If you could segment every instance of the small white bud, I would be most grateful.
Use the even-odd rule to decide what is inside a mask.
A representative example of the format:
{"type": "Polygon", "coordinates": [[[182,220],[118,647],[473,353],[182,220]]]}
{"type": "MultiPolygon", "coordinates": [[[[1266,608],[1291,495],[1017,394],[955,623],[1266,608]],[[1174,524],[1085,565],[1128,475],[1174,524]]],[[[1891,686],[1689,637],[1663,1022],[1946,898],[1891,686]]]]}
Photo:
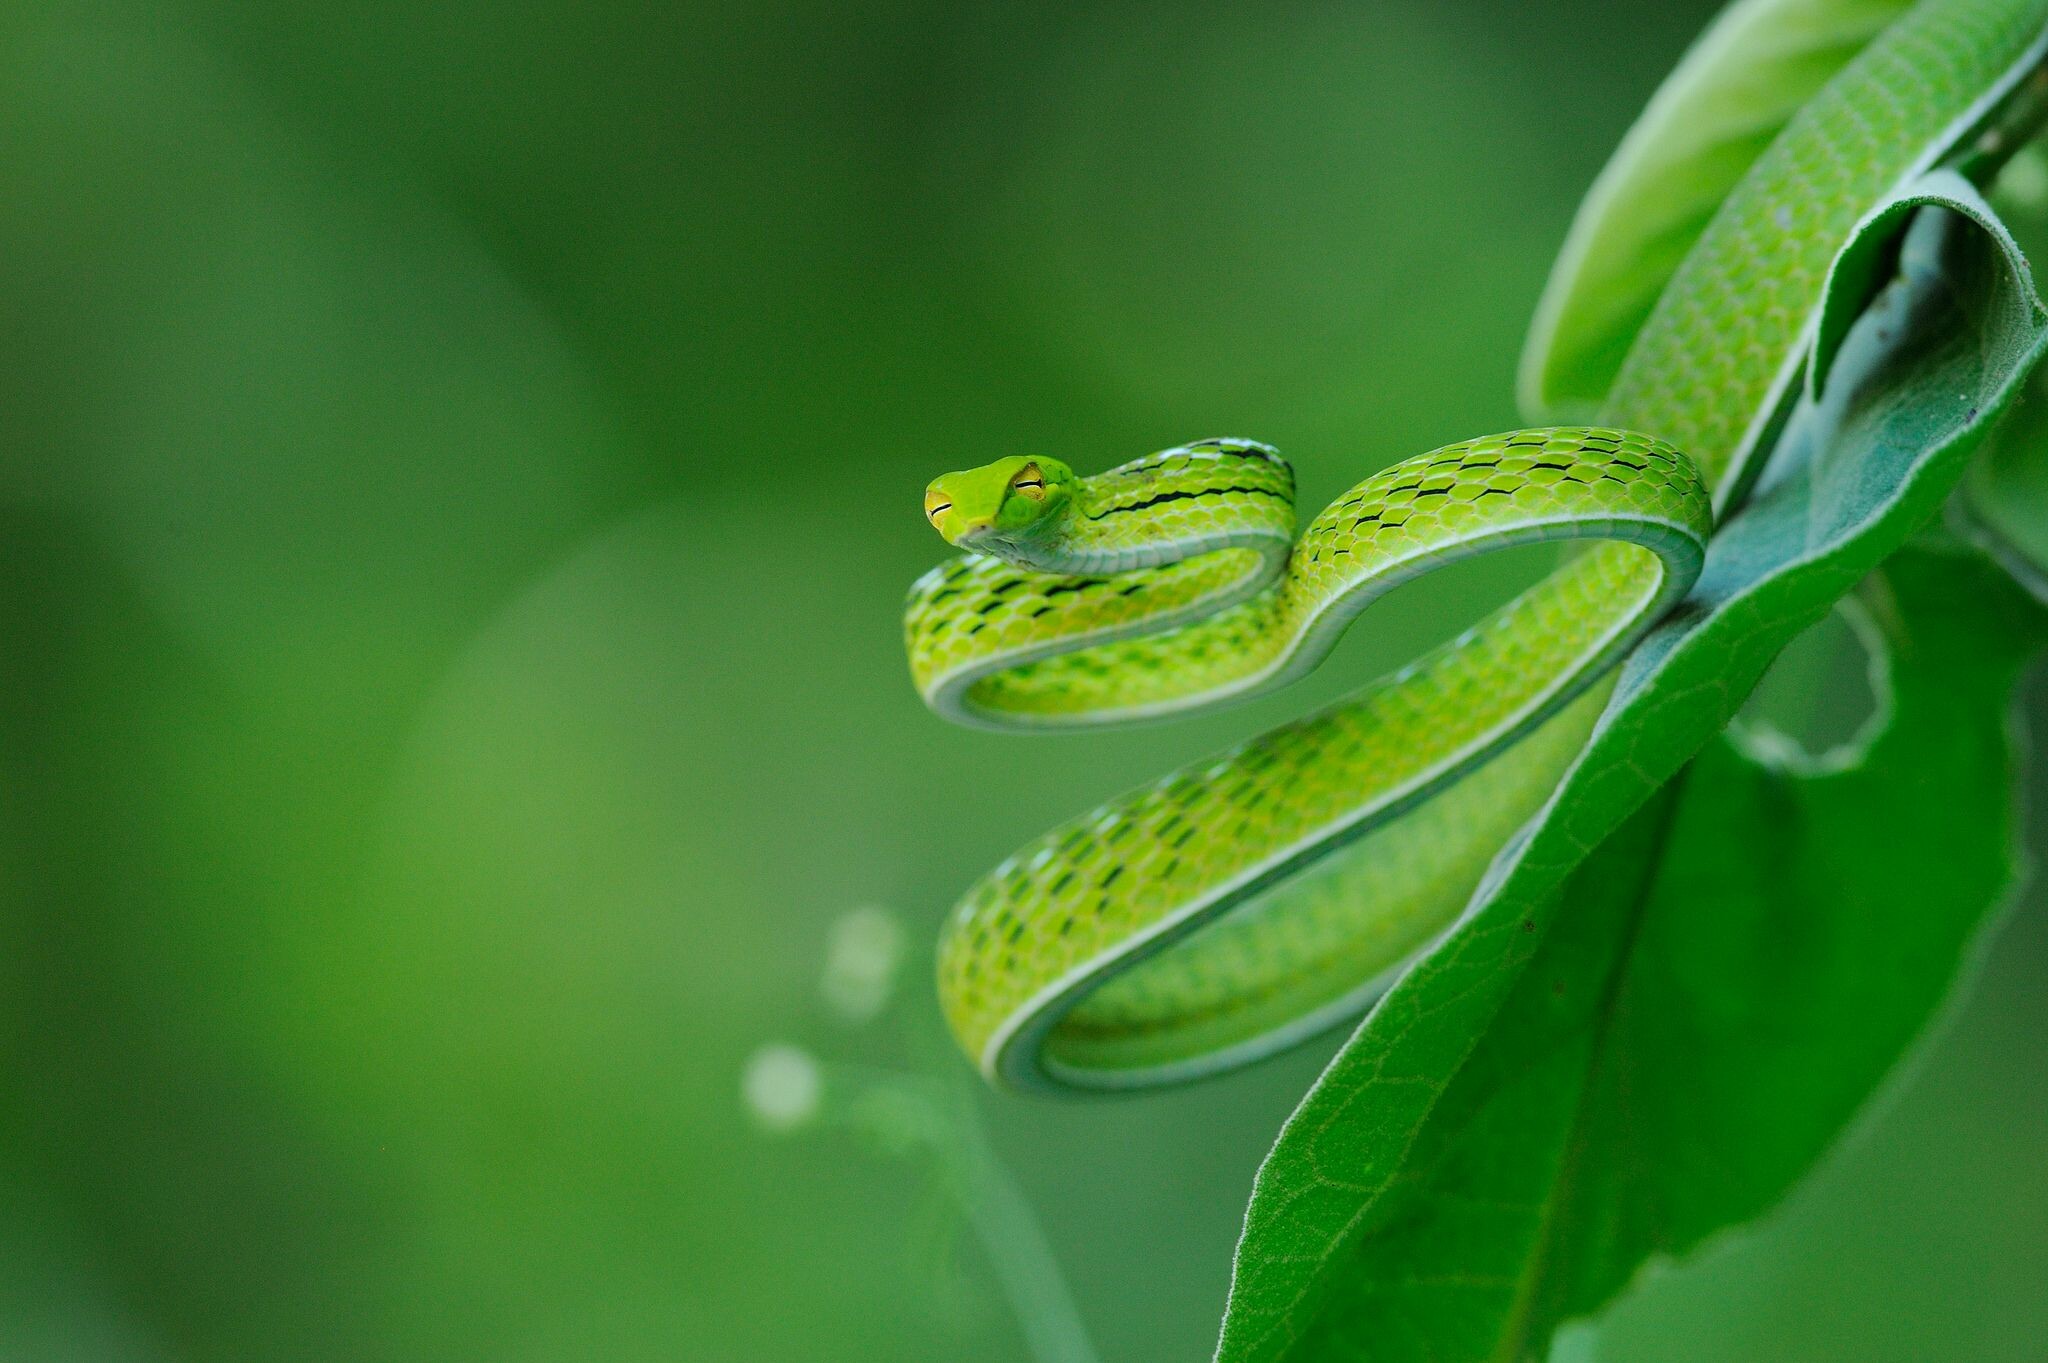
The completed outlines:
{"type": "Polygon", "coordinates": [[[840,916],[831,929],[820,987],[826,1005],[848,1023],[862,1023],[873,1019],[886,1006],[893,992],[903,947],[903,932],[894,914],[877,906],[862,906],[840,916]]]}
{"type": "Polygon", "coordinates": [[[818,1063],[810,1053],[792,1045],[777,1043],[762,1046],[749,1058],[742,1079],[742,1096],[758,1124],[775,1133],[789,1132],[809,1123],[816,1115],[820,1104],[822,1084],[818,1063]]]}

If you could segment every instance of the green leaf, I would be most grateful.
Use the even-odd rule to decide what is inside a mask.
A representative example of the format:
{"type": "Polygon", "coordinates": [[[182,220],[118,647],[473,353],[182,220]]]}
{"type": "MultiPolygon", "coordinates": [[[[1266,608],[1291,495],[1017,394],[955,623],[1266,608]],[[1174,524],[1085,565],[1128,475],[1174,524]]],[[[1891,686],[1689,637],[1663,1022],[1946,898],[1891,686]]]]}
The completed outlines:
{"type": "Polygon", "coordinates": [[[1904,552],[1871,580],[1894,678],[1894,719],[1856,766],[1812,777],[1760,765],[1719,741],[1573,875],[1564,893],[1570,905],[1421,1132],[1410,1162],[1421,1174],[1348,1271],[1355,1288],[1318,1325],[1323,1355],[1401,1356],[1385,1336],[1414,1329],[1411,1357],[1511,1358],[1540,1353],[1559,1321],[1598,1310],[1652,1254],[1683,1254],[1715,1231],[1765,1212],[1829,1146],[1938,1008],[1990,909],[2008,890],[2014,873],[2013,760],[2004,723],[2016,670],[2044,638],[2041,614],[1982,560],[1904,552]]]}
{"type": "MultiPolygon", "coordinates": [[[[2048,601],[2048,372],[2036,370],[2013,414],[1998,427],[1984,453],[1973,462],[1951,510],[1955,527],[2009,570],[2037,599],[2048,601]]],[[[1990,198],[2031,260],[2048,256],[2048,146],[2038,141],[2023,149],[2000,177],[1990,198]]]]}
{"type": "Polygon", "coordinates": [[[2026,398],[2001,426],[1983,457],[1973,462],[1953,511],[1958,530],[1985,550],[2037,598],[2048,602],[2048,373],[2037,371],[2029,383],[2026,398]]]}
{"type": "Polygon", "coordinates": [[[1802,105],[1905,9],[1909,0],[1737,0],[1704,32],[1658,90],[1592,186],[1574,220],[1534,316],[1519,372],[1519,403],[1531,422],[1589,416],[1600,405],[1636,335],[1668,280],[1737,181],[1802,105]]]}
{"type": "MultiPolygon", "coordinates": [[[[1953,952],[1880,999],[1890,1015],[1847,1018],[1873,1035],[1843,1094],[1818,1077],[1748,1099],[1774,1125],[1756,1170],[1689,1188],[1683,1207],[1656,1199],[1674,1172],[1658,1163],[1669,1148],[1622,1103],[1644,1063],[1670,1064],[1680,1085],[1694,1063],[1682,1012],[1651,1013],[1658,961],[1640,954],[1679,931],[1725,930],[1720,948],[1741,952],[1743,924],[1778,908],[1690,910],[1691,923],[1667,925],[1649,909],[1688,897],[1656,872],[1657,845],[1718,817],[1750,836],[1789,832],[1789,824],[1736,813],[1740,784],[1708,767],[1716,802],[1664,831],[1671,795],[1651,797],[1720,731],[1779,650],[1883,562],[1939,510],[1972,453],[2048,347],[2048,322],[2023,258],[1974,191],[1946,173],[1929,177],[1870,218],[1839,257],[1828,288],[1861,288],[1872,255],[1899,249],[1900,273],[1842,339],[1832,371],[1801,407],[1751,500],[1717,535],[1696,593],[1631,658],[1590,744],[1520,841],[1503,852],[1459,928],[1399,983],[1342,1050],[1284,1127],[1255,1184],[1218,1351],[1219,1359],[1509,1359],[1539,1351],[1560,1319],[1596,1308],[1649,1252],[1681,1249],[1769,1202],[1880,1074],[1953,974],[1953,952]]],[[[1702,1008],[1757,1009],[1749,1025],[1785,1036],[1785,1074],[1802,1075],[1800,1027],[1844,1021],[1783,1006],[1799,983],[1750,978],[1704,951],[1693,962],[1716,983],[1702,1008]]],[[[2008,845],[1996,800],[1971,826],[1992,836],[1994,871],[1960,869],[1955,848],[1912,850],[1953,877],[1949,889],[1913,902],[1961,941],[2006,871],[2008,845]]],[[[1782,928],[1817,953],[1871,908],[1823,894],[1782,928]]],[[[1921,806],[1967,796],[1907,788],[1921,825],[1843,815],[1845,796],[1811,789],[1831,824],[1904,842],[1931,817],[1921,806]]],[[[1761,858],[1772,875],[1818,875],[1839,849],[1806,849],[1787,837],[1759,846],[1714,845],[1722,859],[1761,858]]],[[[1924,743],[1903,682],[1887,744],[1924,743]]],[[[1742,1165],[1723,1128],[1706,1127],[1692,1156],[1742,1165]]],[[[2006,788],[2002,757],[1970,778],[1995,794],[2006,788]]],[[[1978,704],[1946,722],[1994,724],[1978,704]]],[[[1950,602],[1959,630],[1978,617],[1950,602]]]]}

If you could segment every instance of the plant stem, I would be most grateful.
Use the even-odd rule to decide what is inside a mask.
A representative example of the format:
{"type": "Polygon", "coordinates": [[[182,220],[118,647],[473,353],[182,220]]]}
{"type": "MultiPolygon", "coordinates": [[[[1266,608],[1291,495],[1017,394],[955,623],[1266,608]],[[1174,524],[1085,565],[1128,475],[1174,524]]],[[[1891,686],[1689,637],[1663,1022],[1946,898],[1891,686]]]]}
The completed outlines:
{"type": "Polygon", "coordinates": [[[961,1112],[957,1158],[968,1218],[1021,1327],[1035,1363],[1098,1363],[1098,1359],[1059,1263],[1028,1199],[983,1133],[972,1109],[961,1112]]]}

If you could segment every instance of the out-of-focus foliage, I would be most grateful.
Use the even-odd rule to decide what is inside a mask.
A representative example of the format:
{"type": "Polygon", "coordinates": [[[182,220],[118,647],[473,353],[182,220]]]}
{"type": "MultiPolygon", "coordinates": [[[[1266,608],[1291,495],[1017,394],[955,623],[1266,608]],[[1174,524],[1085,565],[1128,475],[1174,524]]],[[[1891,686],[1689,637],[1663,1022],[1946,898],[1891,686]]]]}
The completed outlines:
{"type": "MultiPolygon", "coordinates": [[[[825,1139],[765,1139],[739,1101],[748,1056],[777,1037],[856,1063],[941,1064],[819,996],[831,924],[858,903],[893,905],[921,944],[959,887],[1035,828],[1324,696],[1454,630],[1540,563],[1488,564],[1394,600],[1315,682],[1243,712],[1172,728],[1042,744],[952,731],[922,713],[904,680],[895,623],[903,586],[941,552],[915,511],[930,472],[1035,449],[1093,467],[1205,433],[1255,434],[1287,449],[1313,503],[1391,459],[1516,420],[1505,398],[1522,327],[1579,193],[1709,8],[1397,3],[1347,6],[519,5],[112,0],[14,5],[0,19],[0,962],[7,1092],[0,1147],[0,1357],[41,1360],[1022,1358],[1024,1346],[928,1176],[825,1139]]],[[[1924,1081],[1754,1245],[1681,1274],[1623,1308],[1603,1349],[1613,1359],[2025,1357],[2048,1329],[2036,1271],[2048,1244],[2038,1012],[2048,961],[2035,911],[1924,1081]]],[[[985,1099],[987,1126],[1035,1203],[1106,1359],[1197,1357],[1209,1347],[1252,1169],[1328,1045],[1224,1083],[1114,1106],[985,1099]]]]}

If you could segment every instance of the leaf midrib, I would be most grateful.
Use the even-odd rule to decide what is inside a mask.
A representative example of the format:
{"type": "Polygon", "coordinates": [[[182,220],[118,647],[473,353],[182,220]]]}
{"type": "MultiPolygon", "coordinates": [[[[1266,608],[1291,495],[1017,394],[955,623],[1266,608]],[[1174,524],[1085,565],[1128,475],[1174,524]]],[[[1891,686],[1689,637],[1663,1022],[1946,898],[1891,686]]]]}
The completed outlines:
{"type": "MultiPolygon", "coordinates": [[[[1536,1292],[1546,1276],[1558,1246],[1557,1217],[1560,1208],[1577,1189],[1586,1152],[1583,1135],[1596,1077],[1613,1043],[1618,998],[1627,981],[1648,906],[1678,814],[1682,790],[1692,769],[1689,762],[1652,798],[1661,801],[1655,832],[1642,848],[1642,865],[1615,960],[1595,1007],[1592,1044],[1585,1063],[1584,1078],[1568,1131],[1565,1157],[1543,1203],[1535,1247],[1526,1260],[1515,1295],[1490,1363],[1518,1363],[1529,1356],[1529,1336],[1536,1292]]],[[[1554,916],[1547,932],[1556,932],[1557,922],[1554,916]]]]}

